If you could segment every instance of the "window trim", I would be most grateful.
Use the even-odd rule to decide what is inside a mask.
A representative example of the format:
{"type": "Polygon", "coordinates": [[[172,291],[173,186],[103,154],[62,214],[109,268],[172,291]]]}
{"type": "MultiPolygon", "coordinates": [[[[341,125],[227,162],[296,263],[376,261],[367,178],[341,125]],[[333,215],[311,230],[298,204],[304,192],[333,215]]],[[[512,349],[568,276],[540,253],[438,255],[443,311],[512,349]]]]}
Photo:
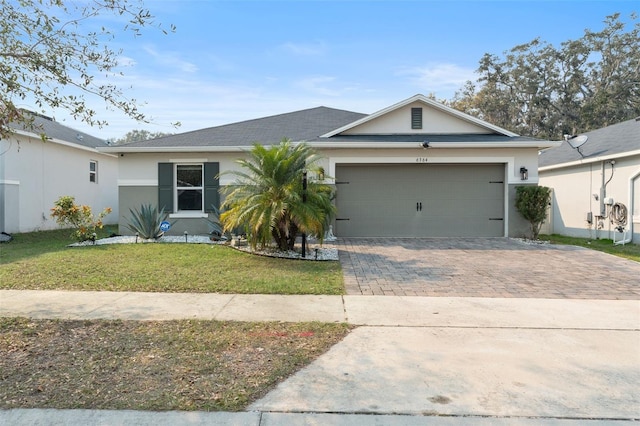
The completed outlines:
{"type": "Polygon", "coordinates": [[[204,168],[205,168],[204,163],[200,162],[178,162],[173,164],[173,194],[174,204],[172,217],[200,217],[200,215],[205,213],[204,204],[205,203],[204,196],[205,183],[204,168]],[[198,187],[178,187],[178,166],[200,166],[201,172],[201,185],[198,187]],[[201,210],[179,210],[179,190],[188,190],[201,191],[201,210]]]}
{"type": "Polygon", "coordinates": [[[175,219],[173,218],[177,219],[184,218],[182,219],[197,218],[207,218],[209,214],[202,212],[195,211],[191,211],[192,213],[188,213],[191,212],[190,211],[185,211],[187,210],[175,213],[170,213],[168,218],[175,219]]]}
{"type": "Polygon", "coordinates": [[[98,182],[98,161],[96,160],[89,160],[89,182],[97,184],[98,182]],[[93,164],[94,166],[94,170],[91,170],[93,164]],[[93,181],[92,179],[93,176],[93,181]]]}

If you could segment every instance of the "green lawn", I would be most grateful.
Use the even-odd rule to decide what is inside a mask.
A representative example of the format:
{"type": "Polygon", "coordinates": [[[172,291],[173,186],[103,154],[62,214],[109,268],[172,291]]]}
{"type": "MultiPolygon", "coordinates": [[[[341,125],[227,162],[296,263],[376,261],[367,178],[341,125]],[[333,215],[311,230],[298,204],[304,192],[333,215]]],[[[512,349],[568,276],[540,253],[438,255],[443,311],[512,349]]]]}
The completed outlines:
{"type": "Polygon", "coordinates": [[[554,234],[552,235],[540,235],[540,239],[549,241],[553,244],[575,245],[604,252],[638,262],[640,262],[640,245],[634,244],[618,245],[614,245],[612,240],[608,239],[596,239],[596,240],[584,238],[568,237],[554,234]]]}
{"type": "MultiPolygon", "coordinates": [[[[273,258],[252,255],[219,245],[194,244],[126,244],[101,245],[86,247],[67,247],[72,241],[67,230],[17,234],[12,242],[0,245],[0,289],[43,289],[166,292],[238,293],[243,294],[343,294],[343,279],[339,262],[332,261],[316,262],[273,258]]],[[[108,236],[112,229],[107,228],[101,231],[100,237],[108,236]]]]}

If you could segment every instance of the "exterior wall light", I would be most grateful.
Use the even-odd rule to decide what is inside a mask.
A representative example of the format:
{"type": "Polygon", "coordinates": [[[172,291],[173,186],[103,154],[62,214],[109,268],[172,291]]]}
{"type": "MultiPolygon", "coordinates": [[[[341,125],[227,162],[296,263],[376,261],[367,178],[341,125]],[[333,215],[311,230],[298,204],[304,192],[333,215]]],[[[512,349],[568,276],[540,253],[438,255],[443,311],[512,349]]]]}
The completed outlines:
{"type": "Polygon", "coordinates": [[[317,173],[318,173],[318,177],[317,175],[319,181],[324,181],[325,179],[325,170],[323,167],[319,167],[317,173]]]}
{"type": "Polygon", "coordinates": [[[521,167],[520,170],[520,174],[521,180],[528,180],[528,169],[525,167],[521,167]]]}

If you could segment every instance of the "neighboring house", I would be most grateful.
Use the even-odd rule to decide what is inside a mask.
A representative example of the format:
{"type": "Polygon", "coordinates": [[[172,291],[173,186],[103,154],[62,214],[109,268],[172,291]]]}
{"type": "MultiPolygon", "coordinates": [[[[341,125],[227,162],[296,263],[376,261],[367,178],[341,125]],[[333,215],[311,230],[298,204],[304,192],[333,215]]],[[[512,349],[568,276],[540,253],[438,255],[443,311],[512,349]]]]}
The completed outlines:
{"type": "Polygon", "coordinates": [[[33,130],[29,131],[15,129],[15,133],[7,139],[0,140],[0,232],[17,233],[54,229],[59,227],[56,222],[49,214],[59,196],[67,195],[74,196],[77,204],[90,206],[96,215],[108,206],[114,211],[105,217],[105,223],[117,223],[118,213],[118,196],[117,179],[118,159],[116,155],[100,152],[95,148],[107,146],[104,141],[60,124],[50,118],[35,114],[33,130]],[[44,141],[40,134],[47,135],[44,141]]]}
{"type": "Polygon", "coordinates": [[[540,154],[539,163],[540,184],[553,189],[552,211],[548,227],[543,231],[578,237],[615,239],[617,241],[640,243],[640,117],[586,133],[587,139],[582,146],[574,148],[566,141],[558,147],[545,150],[540,154]],[[617,203],[624,204],[628,213],[624,232],[616,232],[616,223],[611,223],[610,219],[617,203]]]}
{"type": "Polygon", "coordinates": [[[520,136],[435,102],[422,95],[417,95],[370,115],[321,107],[106,148],[101,151],[120,154],[119,182],[120,232],[127,233],[128,211],[146,202],[164,208],[176,222],[168,234],[207,232],[205,220],[211,204],[219,205],[218,187],[233,184],[233,176],[222,174],[218,181],[217,173],[238,169],[236,162],[256,142],[266,145],[278,144],[282,138],[308,143],[324,157],[325,182],[335,184],[337,213],[333,229],[335,235],[341,237],[499,237],[524,235],[528,227],[514,208],[515,185],[537,183],[538,150],[559,144],[520,136]],[[528,170],[528,180],[522,180],[521,167],[528,170]]]}

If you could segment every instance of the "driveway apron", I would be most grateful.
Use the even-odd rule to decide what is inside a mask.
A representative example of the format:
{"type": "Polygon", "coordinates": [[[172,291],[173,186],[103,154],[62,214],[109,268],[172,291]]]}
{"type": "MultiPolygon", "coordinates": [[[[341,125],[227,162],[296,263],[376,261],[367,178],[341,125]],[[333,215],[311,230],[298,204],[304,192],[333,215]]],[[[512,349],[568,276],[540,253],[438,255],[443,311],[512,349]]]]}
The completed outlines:
{"type": "MultiPolygon", "coordinates": [[[[640,264],[593,251],[570,246],[530,245],[511,239],[384,239],[339,239],[338,246],[348,294],[345,298],[345,311],[352,322],[362,324],[333,348],[250,406],[250,410],[269,412],[396,414],[405,416],[398,424],[443,424],[444,419],[458,422],[469,419],[472,424],[486,418],[492,424],[517,424],[574,421],[578,424],[610,424],[638,419],[640,371],[639,294],[640,264]],[[401,296],[444,296],[440,297],[405,297],[401,296]]],[[[371,424],[386,424],[383,420],[374,418],[371,424]]]]}
{"type": "Polygon", "coordinates": [[[539,244],[528,244],[519,240],[506,238],[450,239],[416,238],[340,238],[338,242],[339,258],[343,268],[346,290],[348,295],[370,295],[529,298],[611,299],[640,300],[640,264],[600,252],[574,246],[539,244]]]}

